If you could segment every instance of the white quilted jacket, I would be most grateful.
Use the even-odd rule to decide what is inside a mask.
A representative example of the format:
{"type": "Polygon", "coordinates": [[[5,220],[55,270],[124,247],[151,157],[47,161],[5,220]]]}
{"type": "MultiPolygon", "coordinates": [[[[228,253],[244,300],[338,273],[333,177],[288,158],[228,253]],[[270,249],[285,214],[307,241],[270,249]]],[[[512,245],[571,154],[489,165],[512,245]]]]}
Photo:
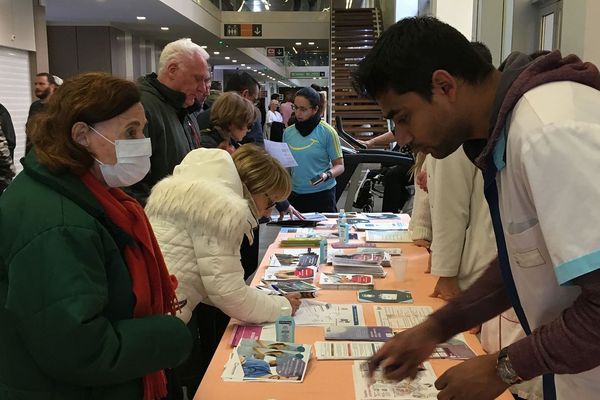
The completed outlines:
{"type": "Polygon", "coordinates": [[[240,246],[245,234],[252,240],[252,229],[258,224],[250,208],[255,206],[250,196],[244,197],[244,188],[230,155],[225,151],[218,149],[197,149],[188,154],[172,175],[159,182],[153,189],[145,210],[151,223],[170,272],[176,276],[179,284],[176,292],[179,302],[186,302],[179,317],[187,323],[190,319],[193,310],[199,302],[214,305],[232,318],[251,323],[271,322],[281,315],[289,315],[291,310],[288,300],[280,296],[273,296],[246,285],[243,278],[244,272],[240,262],[240,246]]]}

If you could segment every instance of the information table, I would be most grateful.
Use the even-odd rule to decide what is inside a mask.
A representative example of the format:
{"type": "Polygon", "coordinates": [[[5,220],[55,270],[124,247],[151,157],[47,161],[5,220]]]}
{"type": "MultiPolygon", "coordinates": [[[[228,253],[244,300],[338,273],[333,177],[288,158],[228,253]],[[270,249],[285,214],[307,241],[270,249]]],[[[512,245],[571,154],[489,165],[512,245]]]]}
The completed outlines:
{"type": "MultiPolygon", "coordinates": [[[[338,399],[355,399],[352,371],[353,361],[334,361],[326,360],[320,361],[312,357],[303,383],[225,382],[220,378],[232,348],[229,343],[233,330],[233,324],[239,322],[233,319],[227,328],[197,392],[193,400],[210,400],[233,399],[247,400],[338,399]]],[[[429,254],[423,249],[411,244],[380,243],[378,247],[401,247],[404,257],[408,258],[408,268],[405,281],[401,283],[395,281],[392,268],[385,268],[388,274],[386,278],[375,280],[375,289],[406,289],[411,291],[414,299],[413,305],[425,305],[437,309],[446,303],[442,300],[429,297],[437,279],[425,273],[429,254]]],[[[325,302],[343,304],[358,303],[356,290],[319,290],[317,300],[325,302]]],[[[324,340],[324,327],[304,326],[296,326],[295,342],[311,344],[315,342],[324,340]]],[[[276,241],[269,247],[251,285],[259,284],[271,255],[279,249],[279,240],[290,235],[280,233],[276,241]]],[[[447,369],[461,362],[452,360],[430,360],[438,377],[447,369]]],[[[375,325],[374,304],[361,302],[363,308],[366,325],[375,325]]],[[[478,354],[484,353],[476,336],[466,333],[464,335],[470,347],[478,354]]],[[[504,400],[512,400],[513,396],[506,391],[499,399],[504,400]]],[[[359,234],[359,238],[364,239],[364,232],[359,234]]],[[[322,269],[329,272],[330,266],[322,269]]]]}

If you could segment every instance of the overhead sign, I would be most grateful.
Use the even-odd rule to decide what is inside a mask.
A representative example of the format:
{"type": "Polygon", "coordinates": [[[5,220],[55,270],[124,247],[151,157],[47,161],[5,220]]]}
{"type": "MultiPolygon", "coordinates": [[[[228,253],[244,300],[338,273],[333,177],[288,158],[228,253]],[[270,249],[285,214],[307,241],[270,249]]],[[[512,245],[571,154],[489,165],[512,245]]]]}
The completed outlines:
{"type": "Polygon", "coordinates": [[[262,24],[224,24],[224,36],[229,37],[262,37],[262,24]]]}
{"type": "Polygon", "coordinates": [[[290,74],[290,78],[324,78],[327,76],[326,75],[325,71],[291,71],[290,74]]]}
{"type": "Polygon", "coordinates": [[[268,47],[266,48],[267,52],[267,56],[270,57],[284,57],[284,53],[285,49],[284,47],[268,47]]]}

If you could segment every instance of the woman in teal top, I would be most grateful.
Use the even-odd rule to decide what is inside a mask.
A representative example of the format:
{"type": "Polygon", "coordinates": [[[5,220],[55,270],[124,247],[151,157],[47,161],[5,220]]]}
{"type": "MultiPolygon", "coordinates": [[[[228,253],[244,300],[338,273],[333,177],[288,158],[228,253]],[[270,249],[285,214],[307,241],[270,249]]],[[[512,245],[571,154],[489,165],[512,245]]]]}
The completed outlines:
{"type": "Polygon", "coordinates": [[[303,88],[297,92],[293,107],[295,111],[296,123],[284,131],[283,140],[289,147],[298,165],[292,168],[292,193],[288,199],[300,212],[337,212],[335,190],[336,183],[335,178],[344,172],[344,165],[339,138],[335,129],[320,119],[324,105],[318,92],[311,88],[303,88]]]}

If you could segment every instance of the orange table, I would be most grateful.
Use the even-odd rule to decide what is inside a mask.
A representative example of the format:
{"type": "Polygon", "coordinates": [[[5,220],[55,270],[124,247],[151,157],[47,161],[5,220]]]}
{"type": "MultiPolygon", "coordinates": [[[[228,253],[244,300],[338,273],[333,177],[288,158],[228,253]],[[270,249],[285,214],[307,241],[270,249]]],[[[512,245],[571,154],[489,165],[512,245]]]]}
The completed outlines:
{"type": "MultiPolygon", "coordinates": [[[[223,368],[232,350],[229,342],[233,329],[233,324],[239,321],[232,320],[227,328],[198,390],[193,400],[239,399],[250,400],[329,399],[355,399],[352,371],[353,361],[326,360],[320,361],[311,357],[303,383],[235,382],[226,382],[221,379],[223,368]]],[[[428,255],[425,250],[410,244],[379,244],[380,247],[401,247],[404,256],[408,258],[408,269],[405,281],[401,283],[395,283],[392,268],[385,268],[389,275],[383,279],[375,279],[375,289],[410,289],[414,299],[414,305],[428,305],[435,309],[445,304],[443,300],[429,297],[437,279],[425,273],[428,255]]],[[[317,300],[341,304],[358,303],[356,291],[350,290],[319,290],[317,300]]],[[[296,326],[295,342],[309,344],[324,340],[324,327],[296,326]]],[[[290,235],[280,234],[277,241],[269,247],[252,283],[253,286],[259,283],[271,255],[279,249],[279,239],[290,235]]],[[[447,369],[461,361],[450,360],[430,360],[438,377],[447,369]]],[[[376,325],[373,309],[374,304],[368,303],[362,303],[366,325],[376,325]]],[[[466,333],[464,335],[469,345],[478,355],[484,353],[476,336],[466,333]]],[[[513,400],[512,394],[506,392],[498,399],[513,400]]]]}

